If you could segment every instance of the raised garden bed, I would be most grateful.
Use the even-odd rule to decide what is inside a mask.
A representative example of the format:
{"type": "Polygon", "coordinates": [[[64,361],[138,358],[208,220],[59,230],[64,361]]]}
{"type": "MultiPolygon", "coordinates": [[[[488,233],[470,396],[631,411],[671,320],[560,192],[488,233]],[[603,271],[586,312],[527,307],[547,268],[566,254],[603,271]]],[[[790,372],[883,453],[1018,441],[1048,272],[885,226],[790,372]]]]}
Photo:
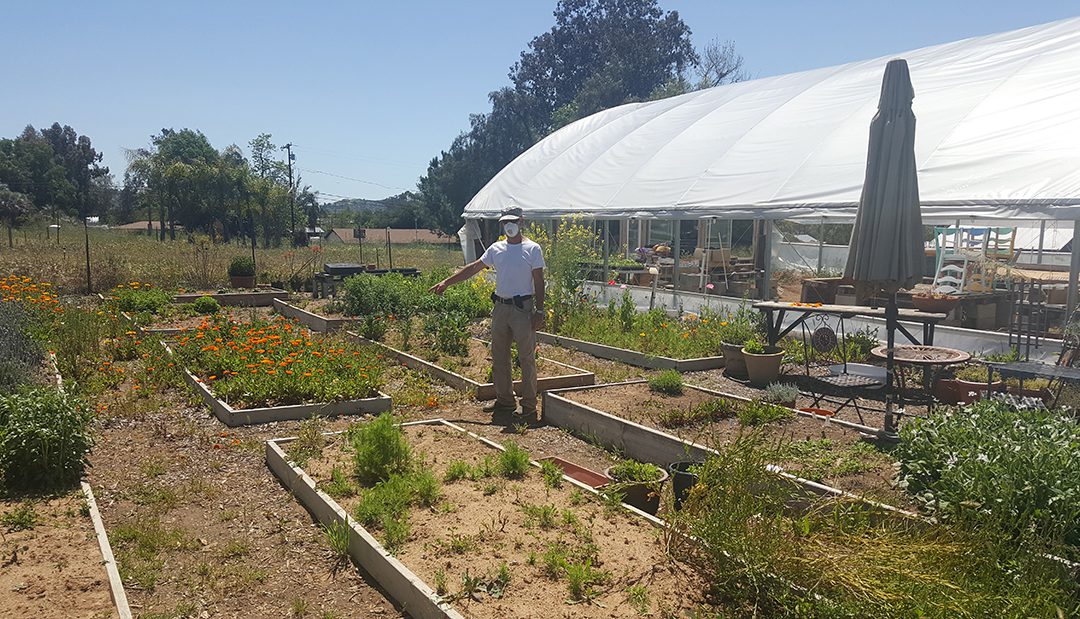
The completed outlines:
{"type": "Polygon", "coordinates": [[[342,342],[324,337],[312,337],[309,331],[280,317],[274,320],[239,324],[226,320],[206,321],[193,331],[187,332],[168,349],[184,369],[185,379],[222,422],[232,426],[320,416],[384,412],[391,408],[391,399],[380,391],[382,365],[371,353],[345,349],[342,342]]]}
{"type": "Polygon", "coordinates": [[[672,369],[682,372],[702,371],[724,367],[724,356],[718,356],[689,359],[677,359],[661,356],[651,355],[638,351],[595,343],[569,337],[557,335],[546,332],[537,332],[537,341],[543,343],[565,347],[587,353],[600,358],[617,361],[640,367],[655,369],[672,369]]]}
{"type": "Polygon", "coordinates": [[[339,330],[355,323],[356,319],[348,318],[337,318],[327,317],[292,304],[284,300],[275,298],[273,302],[274,310],[284,316],[297,321],[315,332],[327,332],[339,330]]]}
{"type": "Polygon", "coordinates": [[[333,402],[235,409],[227,403],[216,397],[203,381],[189,371],[184,370],[184,379],[212,411],[218,419],[230,427],[274,422],[277,421],[305,419],[318,416],[328,417],[344,415],[388,412],[392,406],[392,398],[380,391],[373,397],[333,402]]]}
{"type": "Polygon", "coordinates": [[[252,291],[218,292],[211,291],[175,294],[173,298],[173,303],[191,303],[200,297],[207,296],[214,298],[220,304],[226,306],[272,306],[274,299],[288,300],[289,292],[274,288],[260,288],[252,291]]]}
{"type": "MultiPolygon", "coordinates": [[[[389,543],[386,530],[371,532],[360,525],[353,516],[369,491],[344,487],[341,471],[353,471],[352,455],[341,448],[345,435],[336,435],[301,468],[292,462],[293,438],[268,441],[266,455],[268,467],[325,528],[347,526],[348,554],[414,617],[531,617],[562,616],[564,611],[575,617],[634,617],[666,610],[674,615],[717,610],[706,605],[703,595],[708,585],[687,566],[672,562],[656,529],[661,522],[629,508],[604,505],[593,489],[562,475],[560,487],[549,487],[534,463],[515,480],[504,479],[497,474],[440,482],[434,508],[410,508],[407,513],[408,534],[389,543]],[[575,592],[570,574],[574,571],[580,578],[575,592]]],[[[445,480],[454,460],[475,471],[500,458],[502,447],[442,420],[404,424],[405,437],[414,453],[422,453],[436,479],[445,480]]]]}
{"type": "MultiPolygon", "coordinates": [[[[735,410],[750,403],[749,399],[684,384],[682,396],[654,394],[644,380],[582,388],[551,391],[544,394],[543,413],[545,422],[571,431],[637,460],[664,465],[687,460],[702,461],[715,452],[710,446],[726,444],[745,430],[735,410]],[[709,407],[721,401],[729,402],[729,406],[709,407]]],[[[894,470],[891,458],[866,443],[862,437],[879,437],[880,430],[836,419],[828,419],[806,412],[779,407],[785,418],[761,425],[776,449],[774,463],[777,472],[817,494],[859,496],[907,505],[908,501],[891,487],[894,470]]]]}
{"type": "MultiPolygon", "coordinates": [[[[376,346],[411,369],[422,371],[441,380],[456,389],[469,392],[478,400],[490,400],[495,398],[495,387],[488,377],[491,367],[489,346],[487,342],[473,337],[468,340],[468,354],[460,356],[438,355],[426,347],[417,346],[412,355],[390,345],[400,336],[394,332],[387,333],[390,344],[366,339],[358,334],[350,331],[349,335],[362,342],[376,346]]],[[[541,357],[537,359],[537,392],[595,384],[595,374],[572,366],[541,357]]],[[[520,389],[520,380],[514,380],[515,390],[520,389]]]]}
{"type": "MultiPolygon", "coordinates": [[[[173,305],[160,314],[148,314],[134,315],[127,312],[120,312],[121,316],[133,324],[140,334],[154,334],[166,339],[173,339],[185,332],[194,330],[208,318],[215,315],[201,314],[190,309],[178,309],[185,306],[173,305]]],[[[234,321],[250,321],[268,318],[271,314],[269,307],[252,307],[246,308],[233,307],[221,309],[215,314],[234,321]]]]}

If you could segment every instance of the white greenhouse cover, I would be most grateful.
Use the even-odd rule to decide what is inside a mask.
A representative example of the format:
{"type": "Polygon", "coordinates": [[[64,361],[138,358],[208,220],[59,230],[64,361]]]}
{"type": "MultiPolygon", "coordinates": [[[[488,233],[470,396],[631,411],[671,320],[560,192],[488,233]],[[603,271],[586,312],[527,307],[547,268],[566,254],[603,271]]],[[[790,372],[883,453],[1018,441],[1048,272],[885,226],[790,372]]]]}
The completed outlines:
{"type": "Polygon", "coordinates": [[[916,156],[923,216],[927,223],[973,218],[1080,219],[1080,17],[926,48],[882,58],[722,86],[653,102],[622,105],[579,120],[542,140],[502,169],[466,206],[465,218],[494,217],[510,202],[522,207],[529,218],[582,214],[610,218],[634,217],[825,218],[832,221],[853,220],[863,180],[870,122],[876,111],[884,68],[890,57],[907,59],[915,92],[916,156]]]}

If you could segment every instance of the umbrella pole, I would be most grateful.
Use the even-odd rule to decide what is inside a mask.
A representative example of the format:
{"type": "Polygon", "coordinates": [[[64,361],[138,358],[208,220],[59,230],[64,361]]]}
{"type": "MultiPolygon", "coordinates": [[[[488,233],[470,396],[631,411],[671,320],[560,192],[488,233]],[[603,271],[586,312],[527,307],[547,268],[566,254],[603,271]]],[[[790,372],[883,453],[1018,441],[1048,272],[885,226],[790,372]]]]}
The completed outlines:
{"type": "Polygon", "coordinates": [[[896,404],[896,391],[894,385],[894,355],[895,335],[898,319],[898,310],[895,292],[888,296],[885,312],[887,339],[886,373],[887,377],[886,388],[886,410],[884,420],[884,429],[886,433],[892,435],[896,435],[896,420],[894,414],[894,408],[896,404]]]}

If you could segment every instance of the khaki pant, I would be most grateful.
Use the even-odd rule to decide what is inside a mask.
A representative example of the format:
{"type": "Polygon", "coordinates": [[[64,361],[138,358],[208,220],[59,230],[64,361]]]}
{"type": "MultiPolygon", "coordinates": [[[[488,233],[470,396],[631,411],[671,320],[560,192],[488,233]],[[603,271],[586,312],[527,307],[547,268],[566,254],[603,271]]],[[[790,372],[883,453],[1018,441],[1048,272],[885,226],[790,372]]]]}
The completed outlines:
{"type": "Polygon", "coordinates": [[[536,363],[535,359],[536,339],[532,324],[533,303],[531,299],[523,302],[522,309],[514,305],[496,302],[493,309],[492,320],[492,345],[493,381],[496,393],[496,404],[501,407],[516,407],[512,377],[512,360],[511,343],[516,344],[522,375],[522,380],[518,392],[520,396],[522,411],[526,414],[535,413],[537,406],[536,383],[536,363]]]}

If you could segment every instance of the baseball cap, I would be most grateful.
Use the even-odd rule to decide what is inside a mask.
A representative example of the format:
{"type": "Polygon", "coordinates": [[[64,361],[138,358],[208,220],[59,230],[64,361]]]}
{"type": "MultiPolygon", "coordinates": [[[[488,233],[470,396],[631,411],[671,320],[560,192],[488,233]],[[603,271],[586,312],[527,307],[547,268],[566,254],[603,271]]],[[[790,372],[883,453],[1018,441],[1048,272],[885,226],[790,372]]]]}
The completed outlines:
{"type": "Polygon", "coordinates": [[[499,222],[515,220],[522,218],[523,212],[520,207],[510,206],[502,210],[499,222]]]}

